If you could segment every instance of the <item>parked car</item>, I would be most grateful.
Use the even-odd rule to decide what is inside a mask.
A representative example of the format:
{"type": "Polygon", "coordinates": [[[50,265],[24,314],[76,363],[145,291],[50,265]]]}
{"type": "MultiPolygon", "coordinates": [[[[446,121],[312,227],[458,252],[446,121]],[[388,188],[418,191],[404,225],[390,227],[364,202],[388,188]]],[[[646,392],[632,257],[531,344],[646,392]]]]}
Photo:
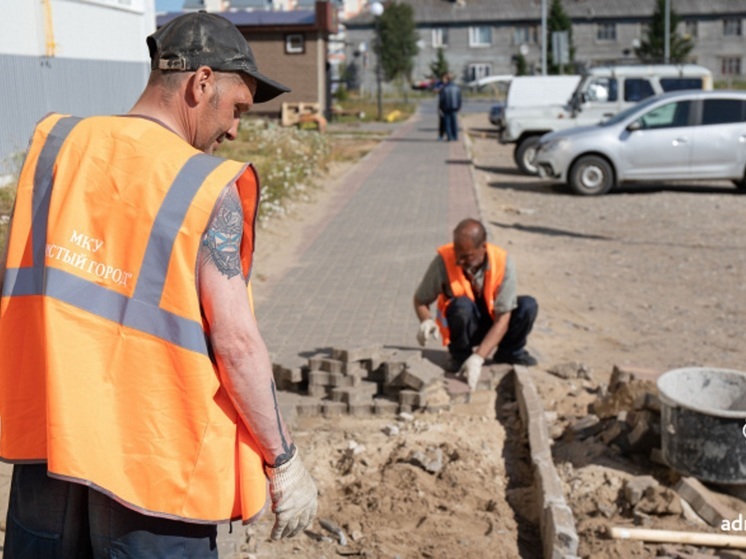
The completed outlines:
{"type": "Polygon", "coordinates": [[[538,170],[531,162],[535,154],[536,145],[543,134],[574,127],[595,124],[627,108],[648,97],[665,92],[688,89],[709,90],[713,88],[711,71],[703,66],[689,64],[661,64],[657,65],[614,65],[589,68],[580,76],[575,76],[577,86],[560,101],[550,95],[558,89],[549,85],[536,90],[547,97],[539,104],[512,110],[510,101],[504,115],[498,141],[504,144],[515,143],[514,159],[518,167],[526,174],[537,174],[538,170]]]}
{"type": "Polygon", "coordinates": [[[621,183],[637,181],[728,179],[742,190],[746,190],[746,91],[701,91],[689,90],[667,93],[651,97],[597,125],[575,128],[546,134],[540,139],[534,161],[541,177],[558,179],[567,183],[573,192],[583,195],[602,195],[621,183]]]}
{"type": "Polygon", "coordinates": [[[490,123],[496,126],[499,126],[505,107],[505,102],[500,102],[493,104],[490,108],[488,116],[490,123]]]}

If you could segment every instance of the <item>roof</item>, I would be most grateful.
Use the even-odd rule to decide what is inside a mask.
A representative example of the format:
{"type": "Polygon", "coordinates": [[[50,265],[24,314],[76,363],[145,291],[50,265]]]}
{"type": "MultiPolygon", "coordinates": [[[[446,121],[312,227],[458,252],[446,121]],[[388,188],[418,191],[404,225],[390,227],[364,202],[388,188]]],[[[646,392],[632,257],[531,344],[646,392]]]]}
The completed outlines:
{"type": "MultiPolygon", "coordinates": [[[[277,11],[259,11],[234,11],[221,12],[218,14],[231,21],[234,25],[243,27],[260,26],[289,26],[308,25],[313,26],[316,21],[314,10],[277,11]]],[[[158,28],[179,16],[184,14],[184,12],[170,12],[163,14],[159,14],[156,19],[156,23],[158,28]]]]}
{"type": "MultiPolygon", "coordinates": [[[[499,23],[521,21],[541,21],[541,0],[397,0],[413,7],[415,20],[418,24],[437,23],[466,24],[474,21],[499,23]]],[[[610,18],[648,18],[653,15],[655,4],[654,0],[564,0],[563,7],[566,13],[574,20],[590,20],[610,18]]],[[[673,10],[680,17],[721,17],[728,14],[739,14],[746,18],[746,2],[742,0],[677,0],[673,10]]],[[[372,15],[366,12],[346,21],[349,27],[371,25],[372,15]]]]}

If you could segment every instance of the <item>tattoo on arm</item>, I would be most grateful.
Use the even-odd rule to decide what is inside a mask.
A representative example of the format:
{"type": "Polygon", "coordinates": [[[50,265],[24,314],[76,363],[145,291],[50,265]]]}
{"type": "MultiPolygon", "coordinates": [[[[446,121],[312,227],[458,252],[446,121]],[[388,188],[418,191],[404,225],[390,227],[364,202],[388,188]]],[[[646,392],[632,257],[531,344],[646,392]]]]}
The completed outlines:
{"type": "Polygon", "coordinates": [[[241,257],[240,252],[243,229],[243,211],[240,200],[233,186],[227,188],[217,205],[213,216],[203,239],[204,257],[206,262],[212,262],[222,274],[230,278],[242,274],[241,257]]]}
{"type": "Polygon", "coordinates": [[[290,460],[295,452],[295,444],[288,444],[283,432],[282,427],[279,408],[276,393],[276,388],[274,382],[271,382],[272,394],[273,395],[275,411],[283,449],[283,453],[276,457],[274,464],[270,465],[273,467],[278,467],[290,460]]]}

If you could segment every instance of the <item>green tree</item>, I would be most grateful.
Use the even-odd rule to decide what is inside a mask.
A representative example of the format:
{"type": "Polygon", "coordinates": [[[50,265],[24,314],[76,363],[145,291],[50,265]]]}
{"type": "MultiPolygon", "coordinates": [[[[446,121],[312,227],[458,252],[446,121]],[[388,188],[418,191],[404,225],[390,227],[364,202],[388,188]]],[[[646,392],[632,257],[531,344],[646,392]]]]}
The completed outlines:
{"type": "Polygon", "coordinates": [[[450,72],[449,67],[448,61],[445,57],[444,50],[441,46],[437,50],[436,59],[430,63],[429,68],[431,73],[431,77],[438,79],[445,74],[450,72]]]}
{"type": "Polygon", "coordinates": [[[417,44],[419,37],[415,25],[413,9],[409,4],[392,3],[387,4],[377,24],[379,35],[374,42],[374,50],[380,61],[382,73],[382,78],[386,81],[404,81],[411,84],[414,59],[418,52],[417,44]]]}
{"type": "Polygon", "coordinates": [[[569,51],[569,63],[563,66],[563,72],[567,72],[567,66],[571,66],[574,60],[575,50],[572,39],[572,21],[565,11],[561,0],[552,0],[547,19],[547,44],[550,48],[547,51],[547,70],[549,74],[559,74],[560,66],[555,62],[555,58],[551,47],[552,43],[552,32],[558,32],[567,31],[568,35],[569,51]]]}
{"type": "Polygon", "coordinates": [[[524,55],[519,53],[512,58],[516,66],[515,75],[519,76],[523,76],[528,74],[528,63],[524,55]]]}
{"type": "MultiPolygon", "coordinates": [[[[665,12],[666,0],[656,0],[656,6],[644,40],[642,40],[639,48],[635,49],[635,54],[641,61],[646,63],[663,62],[665,53],[665,12]]],[[[684,63],[694,46],[694,41],[689,37],[685,38],[679,35],[676,31],[680,18],[672,8],[670,14],[670,39],[669,58],[671,63],[684,63]]]]}

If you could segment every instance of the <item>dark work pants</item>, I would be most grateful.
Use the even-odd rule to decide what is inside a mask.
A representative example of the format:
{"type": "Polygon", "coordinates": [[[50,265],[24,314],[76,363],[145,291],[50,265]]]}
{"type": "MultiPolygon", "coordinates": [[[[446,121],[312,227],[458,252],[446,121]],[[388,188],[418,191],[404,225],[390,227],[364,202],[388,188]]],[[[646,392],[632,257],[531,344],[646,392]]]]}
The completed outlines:
{"type": "MultiPolygon", "coordinates": [[[[493,324],[493,321],[483,301],[478,304],[464,296],[453,299],[446,310],[446,316],[450,333],[449,351],[455,360],[462,361],[471,355],[474,347],[480,344],[493,324]]],[[[517,308],[512,311],[507,331],[500,343],[496,353],[496,357],[508,357],[521,353],[526,345],[528,336],[532,328],[538,312],[538,304],[532,296],[518,296],[517,301],[517,308]]]]}
{"type": "Polygon", "coordinates": [[[102,493],[82,485],[51,478],[47,475],[46,464],[14,465],[3,552],[4,559],[218,559],[216,525],[195,524],[146,516],[125,507],[102,493]]]}
{"type": "Polygon", "coordinates": [[[448,141],[454,141],[458,139],[458,132],[457,111],[453,111],[443,110],[443,122],[446,136],[448,141]]]}

